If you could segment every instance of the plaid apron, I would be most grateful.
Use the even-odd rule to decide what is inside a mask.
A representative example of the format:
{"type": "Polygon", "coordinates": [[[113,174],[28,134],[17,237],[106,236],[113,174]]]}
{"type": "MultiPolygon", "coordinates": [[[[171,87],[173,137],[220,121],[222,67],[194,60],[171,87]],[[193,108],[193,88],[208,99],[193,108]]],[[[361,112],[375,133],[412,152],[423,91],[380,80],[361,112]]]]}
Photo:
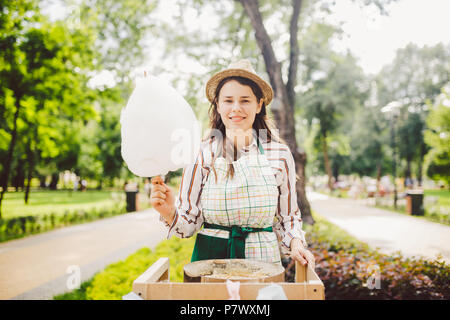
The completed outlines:
{"type": "Polygon", "coordinates": [[[193,254],[192,261],[223,258],[243,258],[276,263],[281,263],[279,247],[276,235],[272,230],[275,214],[277,209],[279,192],[273,172],[269,162],[264,154],[264,150],[257,139],[259,153],[255,153],[241,156],[238,160],[233,162],[235,173],[232,179],[226,177],[227,165],[225,158],[219,156],[214,163],[217,175],[217,183],[213,173],[210,173],[203,188],[200,201],[205,222],[202,229],[198,232],[193,254]]]}

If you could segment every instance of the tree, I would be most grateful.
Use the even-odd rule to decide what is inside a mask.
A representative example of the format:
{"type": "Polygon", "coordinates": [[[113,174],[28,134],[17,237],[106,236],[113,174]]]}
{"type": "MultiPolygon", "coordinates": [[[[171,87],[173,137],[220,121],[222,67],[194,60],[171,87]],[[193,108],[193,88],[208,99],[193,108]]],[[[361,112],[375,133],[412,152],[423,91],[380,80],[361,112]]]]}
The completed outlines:
{"type": "MultiPolygon", "coordinates": [[[[113,74],[116,84],[128,84],[132,79],[132,72],[137,66],[141,66],[144,61],[146,50],[143,40],[151,35],[152,30],[156,38],[160,36],[154,28],[154,18],[150,15],[157,6],[159,1],[149,0],[142,1],[126,0],[85,0],[79,1],[69,0],[65,0],[66,4],[75,8],[69,17],[73,21],[80,26],[87,24],[97,35],[93,48],[93,50],[99,54],[96,58],[96,65],[99,70],[105,70],[113,74]]],[[[124,98],[128,98],[129,92],[124,91],[124,98]]]]}
{"type": "Polygon", "coordinates": [[[399,149],[400,158],[406,161],[405,177],[411,178],[411,162],[416,161],[418,165],[418,173],[419,183],[421,183],[422,166],[427,149],[423,135],[427,113],[426,105],[428,101],[433,101],[440,92],[441,88],[450,81],[450,45],[439,44],[434,46],[426,46],[420,47],[414,44],[409,44],[404,48],[397,50],[394,61],[382,69],[377,77],[378,95],[380,106],[386,105],[392,101],[398,101],[402,106],[398,126],[398,133],[402,142],[399,149]]]}
{"type": "Polygon", "coordinates": [[[99,151],[97,158],[100,162],[102,167],[102,175],[98,179],[100,183],[99,187],[100,189],[104,180],[109,181],[110,187],[114,178],[119,177],[122,168],[124,164],[121,153],[121,139],[120,116],[120,112],[123,105],[122,93],[120,88],[117,85],[116,87],[103,90],[99,99],[101,114],[100,121],[96,125],[94,141],[99,151]]]}
{"type": "Polygon", "coordinates": [[[17,40],[23,31],[25,23],[33,23],[39,19],[34,13],[36,9],[36,2],[17,1],[17,2],[2,1],[0,9],[0,66],[1,92],[1,107],[0,111],[1,115],[1,142],[2,150],[7,152],[2,152],[2,171],[0,177],[0,184],[2,188],[0,196],[0,218],[1,216],[1,205],[4,194],[6,192],[17,139],[19,112],[21,108],[20,102],[24,94],[24,84],[20,81],[23,77],[23,67],[21,68],[19,61],[23,59],[23,55],[18,48],[19,44],[17,40]],[[15,108],[13,112],[8,111],[15,108]]]}
{"type": "Polygon", "coordinates": [[[450,89],[447,85],[442,91],[441,95],[438,96],[434,105],[429,104],[430,109],[431,109],[426,121],[428,128],[425,132],[425,142],[431,147],[430,151],[426,154],[425,161],[425,166],[427,174],[429,177],[435,180],[443,180],[450,187],[450,89]]]}
{"type": "Polygon", "coordinates": [[[107,85],[103,84],[91,85],[92,89],[95,93],[95,101],[99,117],[86,124],[86,131],[81,137],[84,142],[77,164],[74,168],[77,173],[99,181],[99,188],[101,188],[103,180],[107,180],[111,183],[115,177],[119,177],[124,165],[120,149],[120,113],[132,91],[133,87],[134,70],[143,64],[147,52],[143,40],[153,37],[161,37],[154,28],[155,20],[151,15],[159,2],[149,0],[138,2],[130,0],[84,0],[80,2],[70,0],[66,0],[67,4],[75,8],[69,16],[71,20],[76,21],[75,25],[88,25],[91,31],[98,35],[93,44],[92,48],[96,52],[95,65],[96,69],[92,75],[94,79],[99,71],[111,74],[115,83],[107,85]]]}
{"type": "MultiPolygon", "coordinates": [[[[364,87],[365,80],[362,70],[356,65],[356,61],[350,54],[344,55],[333,53],[329,47],[329,38],[332,33],[328,31],[328,36],[323,37],[316,36],[315,39],[324,38],[324,41],[316,47],[322,51],[317,62],[313,63],[317,49],[306,53],[310,55],[307,72],[311,77],[306,81],[310,83],[309,89],[299,95],[298,100],[303,108],[303,114],[310,124],[314,118],[318,121],[319,129],[317,132],[320,145],[320,149],[323,155],[325,171],[328,176],[328,188],[333,191],[333,176],[337,176],[337,173],[333,174],[332,165],[337,171],[339,166],[337,162],[332,164],[330,160],[329,151],[330,138],[334,135],[336,137],[341,136],[339,141],[343,142],[342,135],[337,134],[342,130],[342,122],[348,119],[352,119],[355,112],[362,104],[367,95],[367,91],[364,87]],[[316,76],[320,73],[320,77],[316,76]]],[[[336,155],[335,158],[338,161],[343,159],[336,155]]]]}
{"type": "MultiPolygon", "coordinates": [[[[62,23],[49,23],[40,13],[35,2],[7,2],[1,11],[2,19],[0,44],[1,50],[0,58],[2,67],[0,74],[2,86],[2,120],[2,138],[6,140],[1,145],[6,148],[1,175],[0,214],[2,201],[8,185],[16,148],[18,143],[25,143],[26,160],[28,167],[28,192],[32,173],[37,161],[38,151],[45,157],[54,157],[60,152],[56,146],[60,139],[57,129],[59,119],[68,119],[72,121],[82,121],[94,115],[92,107],[88,102],[90,93],[86,88],[86,70],[91,66],[89,56],[90,33],[80,32],[69,32],[62,23]]],[[[29,199],[26,193],[25,200],[29,199]]]]}
{"type": "Polygon", "coordinates": [[[421,173],[422,169],[422,162],[425,155],[428,150],[424,140],[424,131],[426,126],[425,119],[425,113],[420,108],[416,108],[417,112],[410,106],[403,106],[399,123],[399,128],[397,133],[399,141],[402,141],[398,146],[399,154],[402,159],[406,160],[405,178],[411,178],[412,172],[412,162],[417,159],[419,168],[417,173],[419,182],[421,185],[422,175],[421,173]]]}

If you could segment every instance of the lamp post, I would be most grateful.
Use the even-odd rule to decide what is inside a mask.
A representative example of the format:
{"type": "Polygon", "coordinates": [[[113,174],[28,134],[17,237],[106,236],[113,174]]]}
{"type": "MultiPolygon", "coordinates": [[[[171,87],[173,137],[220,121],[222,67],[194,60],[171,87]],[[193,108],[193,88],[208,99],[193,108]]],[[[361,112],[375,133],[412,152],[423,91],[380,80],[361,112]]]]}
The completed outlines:
{"type": "Polygon", "coordinates": [[[399,116],[400,108],[403,105],[398,101],[392,101],[380,110],[384,113],[389,114],[390,121],[391,141],[391,148],[393,153],[392,156],[392,172],[394,183],[394,208],[397,209],[397,200],[398,200],[396,180],[397,163],[396,156],[397,158],[396,151],[396,142],[395,127],[398,116],[399,116]]]}

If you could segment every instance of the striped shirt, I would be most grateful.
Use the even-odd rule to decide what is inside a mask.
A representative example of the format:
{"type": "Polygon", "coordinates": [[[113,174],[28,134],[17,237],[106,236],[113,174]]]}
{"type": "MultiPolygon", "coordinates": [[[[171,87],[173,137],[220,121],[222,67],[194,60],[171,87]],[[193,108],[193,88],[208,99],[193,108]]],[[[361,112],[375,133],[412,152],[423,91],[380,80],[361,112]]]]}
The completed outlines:
{"type": "MultiPolygon", "coordinates": [[[[269,142],[259,139],[274,174],[279,191],[278,204],[273,225],[273,229],[277,236],[282,253],[288,255],[291,241],[294,237],[300,239],[306,248],[305,233],[302,229],[302,223],[301,214],[297,204],[295,163],[292,154],[287,145],[273,141],[269,142]]],[[[176,213],[172,225],[167,224],[163,218],[159,218],[169,229],[167,239],[174,235],[181,238],[193,236],[202,226],[204,221],[200,201],[203,187],[208,178],[214,179],[214,173],[211,166],[212,160],[217,152],[221,153],[222,148],[217,139],[209,139],[202,142],[199,153],[194,164],[187,166],[183,171],[179,192],[176,198],[176,213]]],[[[259,152],[256,139],[253,139],[251,144],[239,151],[240,155],[259,152]]]]}

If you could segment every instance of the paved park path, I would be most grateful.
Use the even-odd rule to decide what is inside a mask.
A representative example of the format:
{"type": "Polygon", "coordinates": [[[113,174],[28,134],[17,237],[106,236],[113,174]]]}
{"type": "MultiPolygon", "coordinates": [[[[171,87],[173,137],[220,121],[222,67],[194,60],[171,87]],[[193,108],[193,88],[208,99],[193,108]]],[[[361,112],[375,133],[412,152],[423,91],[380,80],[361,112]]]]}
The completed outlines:
{"type": "Polygon", "coordinates": [[[80,272],[81,283],[87,280],[107,265],[124,259],[137,250],[145,246],[152,248],[165,238],[165,229],[159,219],[159,214],[151,208],[143,211],[125,214],[88,223],[67,227],[20,239],[0,243],[0,299],[51,299],[54,295],[69,291],[67,283],[71,284],[70,279],[80,272]]]}
{"type": "Polygon", "coordinates": [[[380,252],[390,254],[400,250],[405,257],[420,256],[425,258],[434,259],[438,253],[442,254],[443,259],[450,264],[450,226],[428,221],[421,218],[415,217],[367,206],[356,200],[335,198],[313,192],[308,192],[308,198],[310,201],[312,209],[356,238],[366,243],[374,249],[378,247],[380,252]]]}

